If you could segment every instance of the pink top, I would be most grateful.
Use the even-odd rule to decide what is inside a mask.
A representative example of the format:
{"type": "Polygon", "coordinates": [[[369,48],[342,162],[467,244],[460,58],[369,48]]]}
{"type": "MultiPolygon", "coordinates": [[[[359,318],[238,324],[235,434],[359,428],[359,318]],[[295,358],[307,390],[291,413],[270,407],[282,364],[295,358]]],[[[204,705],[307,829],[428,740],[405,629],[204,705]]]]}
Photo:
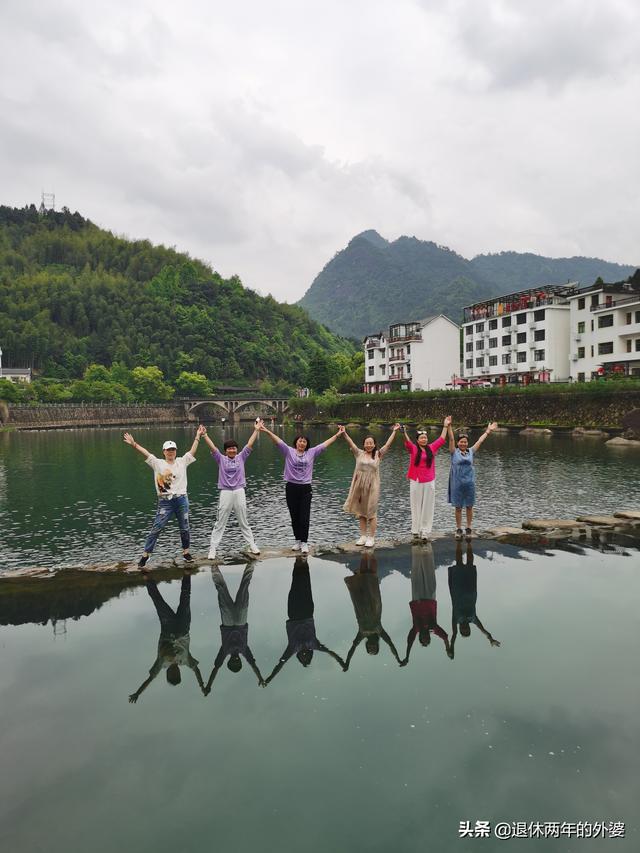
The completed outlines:
{"type": "Polygon", "coordinates": [[[432,465],[428,466],[427,463],[426,453],[424,449],[418,466],[415,465],[415,458],[419,447],[406,439],[404,443],[405,448],[410,452],[410,463],[406,478],[412,480],[422,483],[434,481],[436,476],[435,465],[435,455],[438,451],[445,443],[445,439],[440,437],[435,441],[428,445],[433,453],[432,465]]]}

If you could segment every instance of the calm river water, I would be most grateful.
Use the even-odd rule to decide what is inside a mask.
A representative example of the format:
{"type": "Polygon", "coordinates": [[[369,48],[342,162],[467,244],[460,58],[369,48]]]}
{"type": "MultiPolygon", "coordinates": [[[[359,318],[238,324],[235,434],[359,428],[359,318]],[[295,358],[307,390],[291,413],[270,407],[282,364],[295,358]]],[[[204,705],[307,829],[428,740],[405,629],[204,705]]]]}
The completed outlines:
{"type": "MultiPolygon", "coordinates": [[[[230,564],[164,583],[125,573],[0,582],[0,849],[14,853],[121,853],[207,853],[211,850],[364,853],[518,849],[556,853],[640,849],[638,756],[640,744],[638,657],[640,578],[637,540],[623,539],[598,551],[574,547],[542,554],[476,540],[471,551],[450,541],[378,551],[375,558],[273,559],[251,565],[230,564]],[[236,674],[220,658],[221,622],[235,615],[246,627],[247,658],[236,674]],[[287,617],[306,625],[305,637],[315,649],[307,667],[288,651],[287,617]],[[416,609],[433,619],[429,645],[408,644],[416,609]],[[467,638],[453,629],[454,614],[464,610],[478,619],[467,638]],[[499,821],[512,833],[549,835],[499,844],[493,834],[499,821]],[[492,838],[460,838],[460,831],[481,832],[486,821],[492,838]],[[172,661],[182,676],[169,676],[172,661]]],[[[95,554],[96,542],[84,544],[89,527],[98,524],[105,549],[122,539],[133,547],[149,510],[140,496],[151,484],[111,435],[18,436],[8,455],[11,512],[27,512],[25,489],[36,499],[30,524],[43,527],[38,545],[19,540],[34,556],[95,554]],[[78,492],[84,492],[83,512],[77,511],[78,492]]],[[[556,487],[565,469],[603,471],[594,454],[586,460],[569,444],[563,458],[556,444],[544,472],[529,470],[551,451],[497,441],[481,473],[507,479],[514,464],[527,481],[556,487]]],[[[347,457],[337,453],[317,472],[335,483],[318,490],[333,504],[345,487],[347,457]]],[[[278,508],[275,461],[262,448],[254,471],[278,508]]],[[[203,457],[201,480],[192,480],[203,514],[211,504],[210,465],[203,457]]],[[[398,504],[407,505],[400,453],[388,470],[397,476],[398,504]]],[[[490,501],[486,490],[483,504],[496,512],[509,508],[509,499],[490,501]]],[[[599,506],[600,490],[583,506],[599,506]]],[[[403,514],[385,516],[401,527],[403,514]]]]}
{"type": "MultiPolygon", "coordinates": [[[[152,474],[142,457],[122,442],[120,430],[97,430],[0,433],[0,550],[5,568],[37,565],[52,567],[134,558],[138,556],[153,517],[155,502],[152,474]]],[[[476,522],[479,528],[496,523],[520,523],[525,517],[573,517],[577,514],[640,507],[640,451],[606,447],[601,440],[493,435],[477,455],[478,492],[476,522]]],[[[267,436],[261,436],[247,464],[249,517],[259,545],[283,548],[292,542],[282,480],[283,459],[267,436]]],[[[341,438],[316,460],[310,541],[317,543],[333,543],[356,538],[356,522],[342,511],[353,469],[353,457],[341,438]]],[[[379,539],[410,534],[408,484],[405,478],[407,458],[399,436],[382,466],[382,490],[379,514],[379,539]]],[[[205,554],[217,504],[217,467],[202,442],[197,462],[188,468],[193,550],[205,554]]],[[[449,455],[444,447],[437,458],[435,530],[452,531],[452,512],[446,501],[449,455]]],[[[194,430],[166,428],[133,430],[138,441],[159,456],[163,439],[174,437],[182,453],[190,445],[194,430]]],[[[160,539],[155,554],[163,558],[180,552],[177,528],[174,522],[160,539]]],[[[243,543],[233,521],[220,550],[221,557],[238,552],[243,543]]],[[[210,431],[217,445],[232,434],[242,442],[251,434],[249,425],[210,431]]],[[[313,444],[331,435],[329,429],[309,431],[313,444]]],[[[279,430],[287,441],[292,440],[294,429],[279,430]]],[[[353,439],[360,443],[367,432],[354,430],[353,439]]],[[[380,444],[388,433],[379,432],[380,444]]]]}

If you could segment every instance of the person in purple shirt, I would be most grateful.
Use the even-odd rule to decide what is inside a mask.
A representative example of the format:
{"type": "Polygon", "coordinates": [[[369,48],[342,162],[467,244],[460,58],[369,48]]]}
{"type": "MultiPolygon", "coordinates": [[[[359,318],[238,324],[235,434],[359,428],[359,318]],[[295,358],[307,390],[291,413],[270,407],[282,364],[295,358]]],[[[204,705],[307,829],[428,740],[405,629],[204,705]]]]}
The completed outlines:
{"type": "Polygon", "coordinates": [[[293,446],[288,446],[282,439],[267,428],[261,421],[258,428],[269,435],[285,458],[285,464],[283,478],[286,484],[286,500],[290,515],[295,542],[292,550],[305,554],[309,553],[308,539],[312,493],[311,485],[315,458],[334,442],[345,430],[345,426],[340,426],[336,434],[317,446],[311,447],[309,440],[306,436],[299,435],[294,439],[293,446]]]}
{"type": "Polygon", "coordinates": [[[217,521],[212,530],[208,558],[216,559],[217,549],[221,541],[231,513],[235,513],[241,532],[247,544],[247,552],[251,555],[258,555],[260,551],[255,542],[253,534],[247,520],[245,462],[251,452],[259,431],[260,420],[256,419],[254,430],[245,447],[239,453],[237,441],[233,439],[224,442],[224,456],[205,432],[204,438],[219,469],[218,479],[219,501],[217,521]]]}

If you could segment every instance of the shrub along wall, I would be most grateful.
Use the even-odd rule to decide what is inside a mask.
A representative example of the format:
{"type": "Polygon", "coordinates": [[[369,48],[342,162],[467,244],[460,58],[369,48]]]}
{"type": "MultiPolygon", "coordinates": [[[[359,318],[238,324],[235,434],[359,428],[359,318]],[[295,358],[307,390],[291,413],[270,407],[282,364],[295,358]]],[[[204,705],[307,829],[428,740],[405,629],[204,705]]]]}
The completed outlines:
{"type": "Polygon", "coordinates": [[[455,424],[469,426],[481,426],[493,420],[504,426],[547,426],[622,429],[625,414],[640,407],[640,391],[614,392],[603,394],[573,393],[534,394],[486,394],[461,392],[441,397],[392,399],[388,401],[378,397],[369,402],[364,395],[358,402],[352,398],[319,408],[312,402],[297,408],[304,419],[333,420],[343,423],[380,421],[384,423],[403,422],[431,424],[440,424],[447,414],[452,415],[455,424]]]}

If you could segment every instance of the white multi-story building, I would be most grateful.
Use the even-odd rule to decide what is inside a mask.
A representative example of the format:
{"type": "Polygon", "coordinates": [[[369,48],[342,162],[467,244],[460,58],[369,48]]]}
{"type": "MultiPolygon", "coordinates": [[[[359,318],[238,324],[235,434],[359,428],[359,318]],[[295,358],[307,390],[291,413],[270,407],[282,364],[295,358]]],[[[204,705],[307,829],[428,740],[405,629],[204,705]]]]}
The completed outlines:
{"type": "Polygon", "coordinates": [[[452,377],[460,374],[459,351],[459,326],[442,314],[428,317],[420,321],[392,324],[387,333],[379,332],[364,339],[365,361],[365,393],[386,393],[392,390],[426,390],[443,388],[452,381],[452,377]]]}
{"type": "Polygon", "coordinates": [[[599,283],[584,289],[569,297],[571,323],[571,339],[570,366],[572,379],[579,381],[588,381],[602,375],[615,374],[640,376],[640,280],[636,281],[637,274],[631,282],[623,284],[607,284],[599,283]]]}
{"type": "Polygon", "coordinates": [[[561,286],[543,286],[478,303],[464,309],[463,336],[463,376],[470,381],[484,380],[492,383],[569,380],[570,298],[576,291],[575,283],[561,286]]]}

